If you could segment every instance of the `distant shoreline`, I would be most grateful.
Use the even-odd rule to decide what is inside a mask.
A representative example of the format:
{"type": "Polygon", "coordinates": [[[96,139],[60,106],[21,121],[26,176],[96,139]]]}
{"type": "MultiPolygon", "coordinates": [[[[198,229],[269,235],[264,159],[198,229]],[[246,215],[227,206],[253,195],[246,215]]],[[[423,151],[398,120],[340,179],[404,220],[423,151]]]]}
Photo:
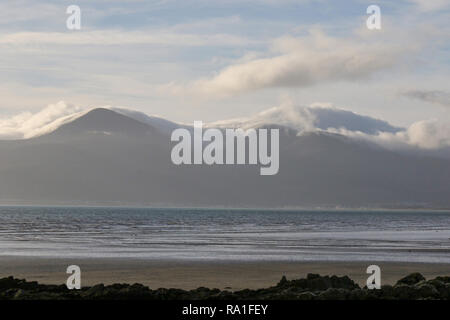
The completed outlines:
{"type": "Polygon", "coordinates": [[[285,211],[348,211],[365,211],[369,212],[384,211],[396,212],[407,211],[429,211],[450,213],[450,207],[368,207],[299,207],[259,207],[255,206],[243,207],[210,206],[191,206],[178,206],[158,204],[156,205],[134,205],[130,204],[126,205],[102,204],[50,204],[27,204],[13,203],[9,204],[4,202],[0,204],[0,208],[15,207],[34,208],[32,207],[41,208],[106,208],[129,209],[162,209],[207,210],[247,210],[270,211],[276,210],[285,211]]]}

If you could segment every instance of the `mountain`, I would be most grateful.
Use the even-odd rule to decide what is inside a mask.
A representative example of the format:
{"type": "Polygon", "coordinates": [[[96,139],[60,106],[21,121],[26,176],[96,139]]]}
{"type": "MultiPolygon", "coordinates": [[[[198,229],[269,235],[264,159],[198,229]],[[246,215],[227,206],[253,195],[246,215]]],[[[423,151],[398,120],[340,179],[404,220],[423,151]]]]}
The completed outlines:
{"type": "Polygon", "coordinates": [[[209,127],[217,127],[236,128],[234,127],[247,128],[258,127],[273,124],[273,123],[296,129],[300,131],[315,129],[326,130],[332,128],[338,129],[342,128],[346,130],[362,132],[368,134],[374,134],[378,132],[382,132],[393,133],[401,131],[403,129],[390,125],[388,122],[370,117],[357,114],[350,111],[326,106],[296,106],[287,104],[269,109],[247,118],[234,119],[215,122],[208,124],[209,127]]]}
{"type": "MultiPolygon", "coordinates": [[[[254,207],[313,207],[317,206],[364,207],[450,207],[450,161],[446,159],[391,151],[369,142],[358,141],[341,135],[324,132],[301,132],[280,124],[280,169],[278,174],[273,176],[260,176],[259,165],[174,165],[171,161],[171,150],[174,144],[170,140],[170,132],[179,125],[163,119],[142,117],[138,113],[131,117],[124,111],[100,108],[92,110],[60,126],[52,132],[31,139],[0,141],[0,204],[101,205],[201,206],[254,207]]],[[[253,126],[271,127],[275,124],[260,122],[253,126]]]]}
{"type": "Polygon", "coordinates": [[[77,135],[82,135],[86,134],[90,135],[103,134],[101,135],[120,134],[128,136],[140,137],[156,133],[157,130],[151,126],[131,118],[108,109],[100,108],[92,110],[80,117],[72,121],[61,126],[51,133],[52,136],[77,137],[77,135]]]}

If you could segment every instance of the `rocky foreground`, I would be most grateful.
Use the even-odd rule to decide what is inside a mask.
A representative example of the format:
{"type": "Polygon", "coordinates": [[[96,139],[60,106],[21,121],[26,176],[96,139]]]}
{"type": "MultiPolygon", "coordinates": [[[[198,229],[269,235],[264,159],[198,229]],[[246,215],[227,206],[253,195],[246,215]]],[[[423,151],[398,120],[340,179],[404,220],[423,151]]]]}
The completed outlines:
{"type": "Polygon", "coordinates": [[[68,290],[65,285],[45,285],[18,279],[11,277],[0,279],[0,300],[46,300],[50,299],[67,300],[120,300],[135,299],[158,300],[358,300],[377,299],[404,300],[429,299],[450,300],[450,276],[438,277],[428,281],[420,273],[414,273],[399,280],[394,286],[384,285],[380,290],[368,290],[365,286],[363,289],[347,276],[340,277],[336,276],[322,276],[315,274],[308,274],[305,279],[287,280],[284,276],[277,285],[269,288],[254,290],[247,289],[233,292],[201,287],[197,289],[188,291],[177,289],[166,289],[162,288],[154,290],[140,284],[115,284],[106,286],[101,284],[90,287],[85,287],[80,290],[68,290]]]}

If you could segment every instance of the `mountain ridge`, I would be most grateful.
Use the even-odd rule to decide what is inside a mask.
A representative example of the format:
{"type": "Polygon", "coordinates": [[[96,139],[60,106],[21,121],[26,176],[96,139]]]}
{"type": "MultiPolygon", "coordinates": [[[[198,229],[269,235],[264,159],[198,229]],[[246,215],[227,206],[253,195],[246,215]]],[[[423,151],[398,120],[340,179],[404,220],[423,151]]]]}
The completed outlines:
{"type": "Polygon", "coordinates": [[[273,176],[259,176],[259,165],[176,165],[171,162],[171,149],[174,145],[168,132],[161,132],[157,128],[107,109],[99,109],[86,114],[75,122],[65,124],[53,132],[33,139],[10,141],[0,141],[0,203],[69,204],[73,205],[96,204],[147,206],[226,207],[391,207],[450,208],[450,160],[404,154],[384,149],[372,143],[362,143],[343,135],[325,132],[305,132],[298,134],[291,130],[280,130],[280,172],[273,176]]]}

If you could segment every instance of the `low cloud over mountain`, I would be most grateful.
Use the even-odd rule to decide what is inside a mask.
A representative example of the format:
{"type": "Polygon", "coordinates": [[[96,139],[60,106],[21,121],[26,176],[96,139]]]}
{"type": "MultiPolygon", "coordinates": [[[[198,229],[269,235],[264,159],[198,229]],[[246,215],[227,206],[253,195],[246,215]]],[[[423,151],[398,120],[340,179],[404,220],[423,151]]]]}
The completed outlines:
{"type": "Polygon", "coordinates": [[[60,126],[82,115],[83,112],[81,108],[61,101],[55,104],[48,105],[46,108],[36,113],[27,112],[21,113],[12,117],[0,119],[0,139],[6,140],[17,139],[25,139],[30,138],[54,131],[56,129],[60,126]]]}
{"type": "Polygon", "coordinates": [[[23,139],[0,141],[0,203],[34,204],[168,205],[173,206],[271,206],[278,207],[293,206],[444,207],[450,207],[450,162],[445,152],[449,135],[445,127],[438,130],[434,122],[419,122],[406,129],[395,127],[386,122],[329,106],[319,105],[304,107],[285,105],[277,107],[248,118],[209,123],[208,127],[269,127],[275,125],[292,128],[280,131],[280,171],[275,176],[260,176],[258,165],[173,165],[170,155],[172,146],[169,135],[175,127],[186,126],[126,109],[108,108],[81,109],[60,102],[35,115],[23,114],[26,124],[21,124],[16,116],[15,121],[2,120],[4,137],[23,139]]]}
{"type": "MultiPolygon", "coordinates": [[[[206,123],[205,127],[232,128],[250,128],[273,124],[285,126],[296,130],[301,134],[307,132],[327,132],[341,135],[358,140],[364,140],[372,142],[392,150],[436,150],[450,148],[450,126],[434,119],[418,121],[405,128],[393,126],[386,121],[362,115],[324,103],[316,103],[309,106],[298,106],[288,102],[248,117],[206,123]]],[[[95,108],[81,108],[62,101],[48,106],[41,111],[34,114],[29,112],[24,113],[8,118],[0,119],[0,139],[6,140],[17,139],[27,139],[49,133],[66,123],[70,122],[95,108]]],[[[192,125],[173,122],[157,116],[152,116],[131,109],[105,106],[104,108],[112,110],[141,122],[154,126],[163,133],[168,134],[178,127],[188,127],[192,125]]]]}
{"type": "Polygon", "coordinates": [[[271,108],[251,117],[214,122],[209,124],[210,127],[239,127],[246,128],[259,126],[267,124],[274,124],[283,125],[302,132],[320,130],[325,131],[333,129],[344,129],[350,131],[356,131],[368,134],[377,134],[381,132],[387,132],[394,133],[403,130],[393,126],[385,121],[357,114],[353,112],[333,107],[328,104],[323,104],[317,103],[308,107],[302,106],[296,106],[291,103],[285,103],[280,106],[271,108]]]}

